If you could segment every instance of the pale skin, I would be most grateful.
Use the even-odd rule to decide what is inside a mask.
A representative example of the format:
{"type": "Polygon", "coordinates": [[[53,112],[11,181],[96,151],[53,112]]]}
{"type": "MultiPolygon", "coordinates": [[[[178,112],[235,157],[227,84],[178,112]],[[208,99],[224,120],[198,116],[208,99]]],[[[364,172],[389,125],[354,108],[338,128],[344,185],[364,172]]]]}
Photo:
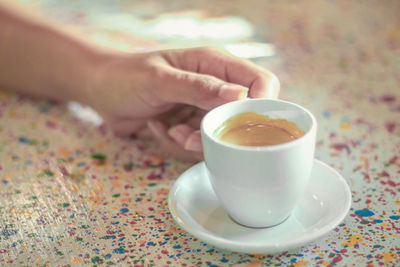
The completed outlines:
{"type": "Polygon", "coordinates": [[[274,74],[248,61],[234,57],[213,48],[202,48],[167,50],[145,53],[124,53],[99,47],[58,29],[49,23],[41,19],[34,18],[5,2],[0,1],[0,85],[32,96],[51,99],[62,102],[74,100],[91,106],[102,116],[105,122],[118,135],[128,135],[140,131],[147,126],[166,152],[175,157],[186,160],[202,160],[202,148],[199,127],[200,121],[205,112],[219,105],[245,97],[258,98],[277,98],[279,91],[279,82],[274,74]]]}

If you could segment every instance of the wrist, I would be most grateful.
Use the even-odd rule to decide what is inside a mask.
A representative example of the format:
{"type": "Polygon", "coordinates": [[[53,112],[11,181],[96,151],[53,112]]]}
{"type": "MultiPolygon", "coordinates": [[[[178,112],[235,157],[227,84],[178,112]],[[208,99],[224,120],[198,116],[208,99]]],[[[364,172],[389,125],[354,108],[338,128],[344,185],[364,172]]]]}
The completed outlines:
{"type": "Polygon", "coordinates": [[[85,51],[82,56],[82,60],[81,64],[77,64],[80,66],[80,71],[82,74],[81,84],[76,86],[76,90],[74,92],[74,100],[86,105],[94,107],[96,106],[96,100],[102,92],[101,93],[101,88],[105,87],[107,82],[108,77],[111,75],[110,70],[108,66],[118,59],[118,53],[108,51],[95,47],[88,47],[85,51]]]}
{"type": "MultiPolygon", "coordinates": [[[[100,112],[109,101],[118,96],[114,89],[119,89],[125,85],[126,76],[119,66],[119,63],[126,55],[120,52],[98,49],[94,48],[88,52],[85,57],[85,64],[82,64],[85,80],[83,85],[76,94],[77,101],[90,106],[100,112]]],[[[131,68],[122,68],[126,70],[131,68]]]]}
{"type": "Polygon", "coordinates": [[[79,79],[71,81],[74,84],[70,85],[71,91],[71,100],[79,102],[86,105],[92,105],[92,98],[94,85],[96,80],[95,78],[98,72],[99,66],[103,56],[102,53],[91,47],[84,50],[79,60],[79,61],[76,65],[78,69],[81,76],[79,79]]]}

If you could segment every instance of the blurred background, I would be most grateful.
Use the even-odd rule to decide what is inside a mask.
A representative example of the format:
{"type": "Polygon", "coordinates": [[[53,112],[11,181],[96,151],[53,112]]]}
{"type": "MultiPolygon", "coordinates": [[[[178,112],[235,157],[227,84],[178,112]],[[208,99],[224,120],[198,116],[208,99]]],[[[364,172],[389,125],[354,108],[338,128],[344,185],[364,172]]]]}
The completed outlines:
{"type": "MultiPolygon", "coordinates": [[[[0,258],[0,264],[33,265],[120,264],[130,261],[148,266],[172,265],[247,266],[378,266],[400,266],[399,234],[400,200],[400,0],[335,1],[215,0],[192,1],[168,0],[156,1],[122,0],[13,0],[51,20],[59,26],[99,45],[129,52],[137,52],[208,45],[217,47],[229,53],[252,61],[274,72],[281,81],[281,98],[304,106],[313,112],[318,122],[316,157],[337,169],[345,178],[352,191],[353,201],[351,210],[345,220],[327,236],[293,252],[267,256],[231,253],[208,246],[177,227],[168,213],[167,195],[176,178],[190,166],[163,154],[158,144],[152,140],[115,138],[105,127],[91,127],[77,120],[62,106],[44,101],[39,102],[0,90],[0,136],[0,174],[3,178],[0,190],[0,258]]],[[[69,107],[78,116],[100,123],[101,119],[90,110],[75,103],[69,107]]]]}

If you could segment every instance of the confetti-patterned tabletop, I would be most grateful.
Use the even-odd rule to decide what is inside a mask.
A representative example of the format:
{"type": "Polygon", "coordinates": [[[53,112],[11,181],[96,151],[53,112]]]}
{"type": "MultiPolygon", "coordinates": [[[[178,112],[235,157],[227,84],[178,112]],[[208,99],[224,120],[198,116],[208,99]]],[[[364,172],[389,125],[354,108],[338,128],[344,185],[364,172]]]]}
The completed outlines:
{"type": "Polygon", "coordinates": [[[177,226],[168,210],[167,197],[170,187],[181,173],[191,165],[167,157],[151,138],[118,138],[106,127],[97,125],[85,119],[91,112],[76,104],[68,106],[24,97],[5,90],[0,90],[0,265],[29,266],[124,265],[139,266],[395,266],[400,264],[400,1],[191,1],[138,1],[28,0],[21,3],[40,12],[59,25],[79,32],[101,44],[123,50],[142,51],[153,49],[209,44],[225,47],[227,43],[255,45],[264,55],[251,60],[277,73],[282,83],[281,98],[304,105],[314,113],[319,123],[316,157],[337,169],[345,178],[351,189],[353,200],[351,210],[342,223],[328,235],[299,249],[275,255],[251,255],[224,251],[200,241],[177,226]],[[211,26],[222,25],[222,35],[208,34],[211,26]],[[172,26],[189,21],[187,28],[172,26]],[[203,29],[201,34],[192,34],[203,29]]]}

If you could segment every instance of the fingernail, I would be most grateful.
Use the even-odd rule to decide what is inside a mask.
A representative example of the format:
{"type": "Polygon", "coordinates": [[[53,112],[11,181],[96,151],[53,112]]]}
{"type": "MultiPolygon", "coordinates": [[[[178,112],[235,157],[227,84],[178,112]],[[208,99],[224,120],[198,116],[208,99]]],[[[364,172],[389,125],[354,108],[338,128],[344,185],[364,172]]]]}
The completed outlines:
{"type": "Polygon", "coordinates": [[[195,152],[200,152],[203,150],[202,147],[201,138],[200,134],[194,134],[190,136],[186,142],[184,147],[186,150],[197,151],[195,152]]]}
{"type": "Polygon", "coordinates": [[[157,121],[152,120],[148,120],[150,121],[147,121],[147,124],[152,133],[157,137],[160,138],[162,135],[163,128],[161,123],[157,121]]]}
{"type": "Polygon", "coordinates": [[[238,85],[231,85],[225,84],[221,86],[218,96],[222,98],[228,100],[237,100],[245,98],[247,95],[248,89],[245,87],[238,85]]]}
{"type": "Polygon", "coordinates": [[[170,128],[168,131],[168,135],[173,138],[176,142],[183,144],[188,136],[194,131],[193,129],[186,125],[182,124],[183,125],[178,125],[170,128]]]}
{"type": "Polygon", "coordinates": [[[183,138],[183,134],[177,127],[173,127],[168,130],[168,135],[174,139],[175,140],[179,140],[183,138]]]}
{"type": "Polygon", "coordinates": [[[268,83],[267,98],[276,99],[278,98],[280,86],[279,80],[278,80],[274,75],[268,83]]]}

